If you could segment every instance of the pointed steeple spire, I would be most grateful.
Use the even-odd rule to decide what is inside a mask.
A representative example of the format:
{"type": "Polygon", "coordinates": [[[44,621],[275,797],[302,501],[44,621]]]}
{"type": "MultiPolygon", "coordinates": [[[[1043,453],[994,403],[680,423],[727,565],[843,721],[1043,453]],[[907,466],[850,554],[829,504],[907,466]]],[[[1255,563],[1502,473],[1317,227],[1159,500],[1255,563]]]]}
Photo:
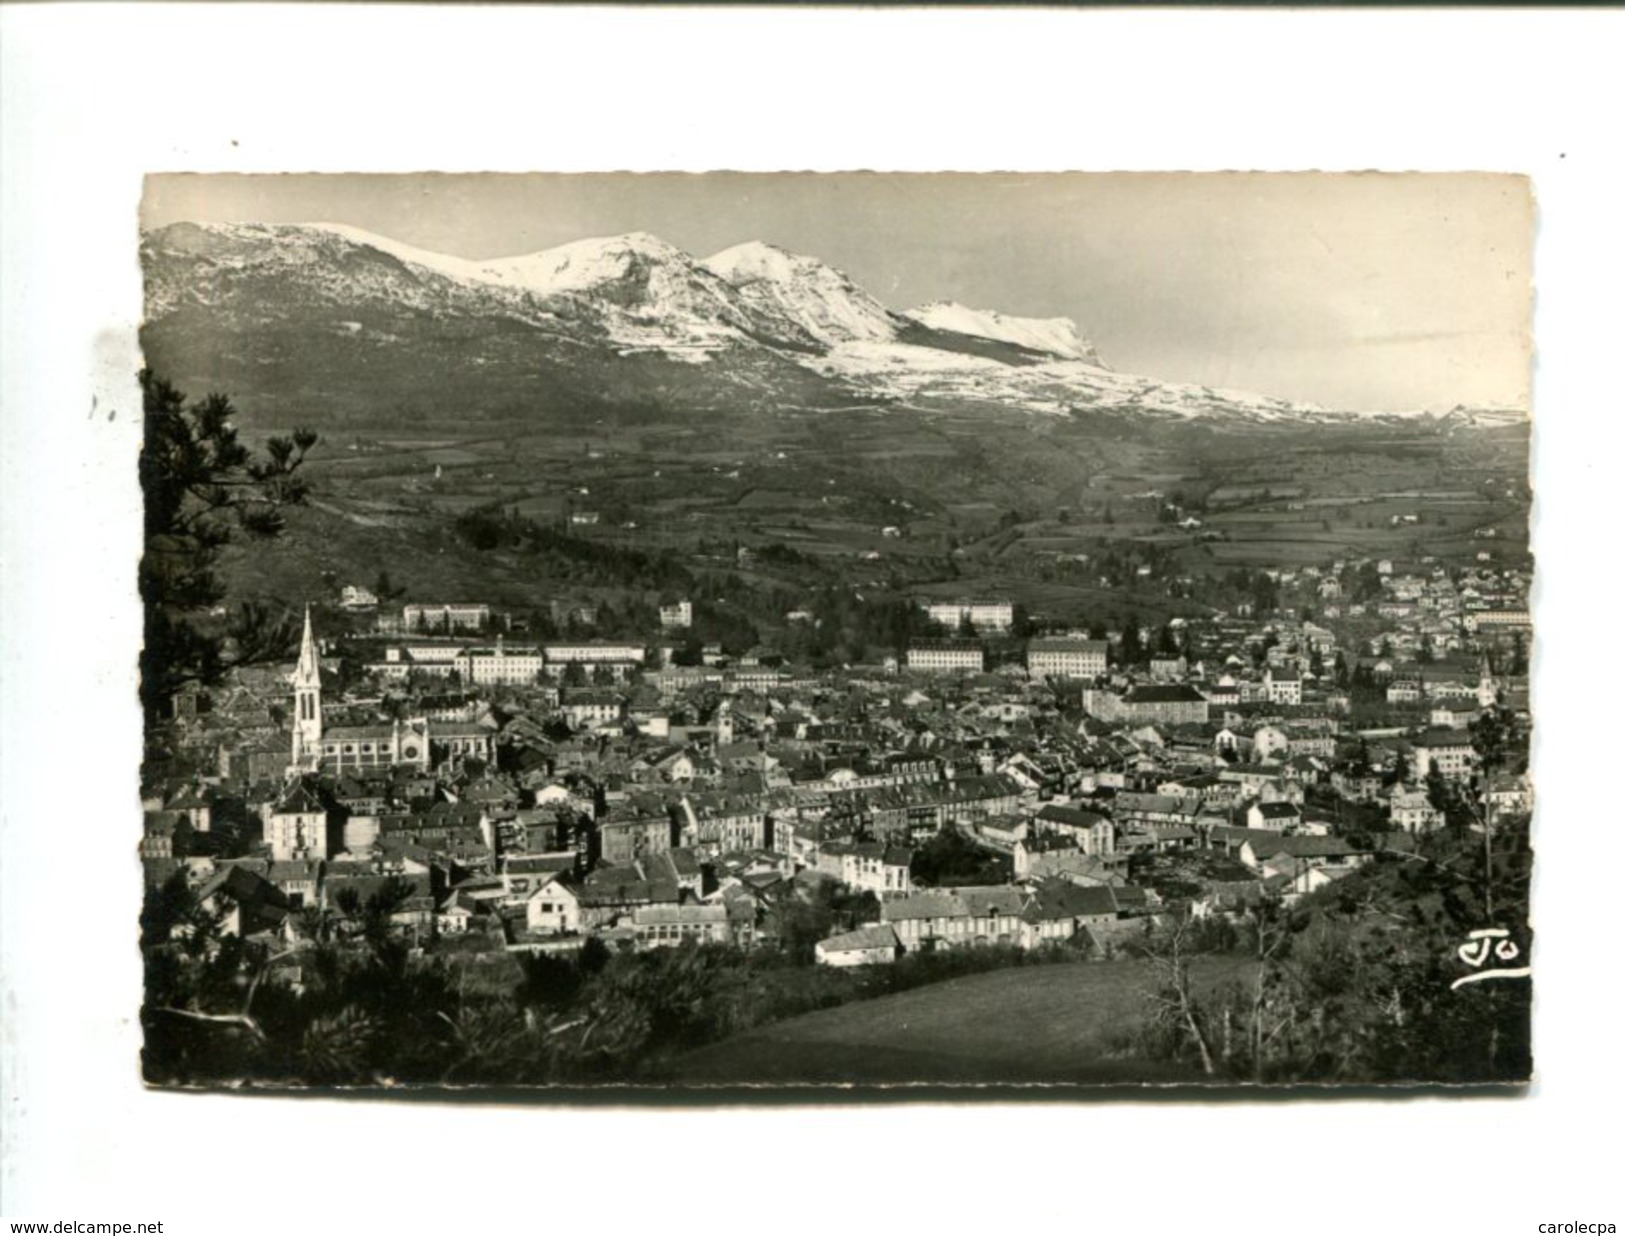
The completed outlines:
{"type": "Polygon", "coordinates": [[[308,770],[315,767],[319,758],[322,723],[320,664],[312,627],[310,611],[307,603],[299,658],[291,680],[294,698],[294,721],[291,768],[298,770],[308,770]]]}
{"type": "Polygon", "coordinates": [[[308,603],[305,608],[302,642],[298,661],[295,672],[295,683],[310,683],[319,681],[319,660],[312,627],[310,608],[308,603]]]}

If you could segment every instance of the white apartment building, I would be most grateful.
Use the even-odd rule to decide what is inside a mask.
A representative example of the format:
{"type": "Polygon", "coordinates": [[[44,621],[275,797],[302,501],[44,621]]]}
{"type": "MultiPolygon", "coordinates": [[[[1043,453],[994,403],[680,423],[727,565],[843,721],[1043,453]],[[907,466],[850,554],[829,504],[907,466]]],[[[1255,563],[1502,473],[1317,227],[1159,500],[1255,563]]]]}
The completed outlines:
{"type": "Polygon", "coordinates": [[[413,673],[449,678],[454,672],[460,672],[463,649],[458,644],[435,644],[391,646],[385,649],[385,661],[369,664],[369,670],[389,678],[403,680],[413,673]]]}
{"type": "Polygon", "coordinates": [[[535,683],[544,671],[545,659],[540,647],[523,645],[507,646],[499,639],[495,647],[473,647],[464,649],[459,659],[459,672],[463,682],[484,685],[523,685],[535,683]]]}
{"type": "Polygon", "coordinates": [[[1441,777],[1449,780],[1459,780],[1468,777],[1473,770],[1476,759],[1470,736],[1465,730],[1436,730],[1426,732],[1413,742],[1416,772],[1419,777],[1425,777],[1436,764],[1441,777]]]}
{"type": "Polygon", "coordinates": [[[973,641],[947,640],[930,640],[911,643],[907,653],[907,667],[910,671],[932,673],[981,673],[985,667],[985,654],[981,645],[973,641]]]}
{"type": "Polygon", "coordinates": [[[951,602],[928,602],[924,604],[928,617],[947,628],[956,630],[966,619],[978,630],[1009,631],[1013,625],[1013,604],[1008,601],[955,601],[951,602]]]}
{"type": "Polygon", "coordinates": [[[1297,705],[1302,703],[1302,679],[1296,674],[1286,674],[1278,675],[1271,669],[1266,669],[1264,681],[1268,703],[1282,705],[1297,705]]]}
{"type": "Polygon", "coordinates": [[[548,643],[542,649],[548,672],[555,675],[566,665],[574,663],[591,667],[601,665],[618,666],[641,665],[645,658],[645,649],[641,644],[609,641],[583,641],[574,643],[548,643]]]}
{"type": "Polygon", "coordinates": [[[1466,613],[1462,618],[1463,626],[1471,633],[1486,629],[1530,630],[1532,625],[1531,617],[1527,610],[1484,610],[1466,613]]]}
{"type": "Polygon", "coordinates": [[[489,623],[491,615],[490,606],[483,604],[410,604],[403,607],[402,626],[405,632],[415,632],[464,630],[473,631],[481,629],[489,623]]]}
{"type": "Polygon", "coordinates": [[[1030,676],[1037,679],[1050,677],[1088,679],[1100,677],[1107,672],[1107,643],[1103,640],[1066,637],[1046,637],[1032,639],[1028,645],[1027,663],[1030,676]]]}

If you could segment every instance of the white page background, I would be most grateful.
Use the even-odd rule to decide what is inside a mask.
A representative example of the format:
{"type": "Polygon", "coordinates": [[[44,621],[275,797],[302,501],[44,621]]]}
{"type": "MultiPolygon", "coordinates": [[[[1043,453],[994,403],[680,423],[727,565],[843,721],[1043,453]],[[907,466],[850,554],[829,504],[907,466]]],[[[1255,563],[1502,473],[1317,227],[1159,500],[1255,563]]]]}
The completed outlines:
{"type": "Polygon", "coordinates": [[[1289,1222],[1321,1232],[1534,1232],[1539,1221],[1625,1221],[1618,1171],[1619,1002],[1613,902],[1619,877],[1617,666],[1621,286],[1620,13],[710,11],[43,5],[0,9],[3,453],[0,457],[0,881],[0,1214],[27,1219],[166,1220],[165,1232],[543,1229],[940,1227],[944,1231],[1238,1231],[1289,1222]],[[1539,204],[1536,418],[1537,1083],[1524,1098],[675,1109],[507,1107],[146,1093],[138,1080],[136,559],[139,552],[136,207],[146,171],[715,170],[1417,169],[1531,173],[1539,204]]]}

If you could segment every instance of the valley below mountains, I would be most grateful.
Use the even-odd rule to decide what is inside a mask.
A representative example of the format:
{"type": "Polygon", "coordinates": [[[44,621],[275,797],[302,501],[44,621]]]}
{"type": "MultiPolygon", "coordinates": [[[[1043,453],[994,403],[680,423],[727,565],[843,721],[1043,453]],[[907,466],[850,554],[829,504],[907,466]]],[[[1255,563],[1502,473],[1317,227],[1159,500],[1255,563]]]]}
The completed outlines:
{"type": "Polygon", "coordinates": [[[835,582],[873,594],[982,592],[1016,597],[1054,616],[1191,611],[1194,580],[1249,568],[1391,553],[1469,554],[1476,528],[1500,524],[1504,552],[1522,545],[1527,515],[1528,420],[1521,412],[1461,408],[1444,415],[1356,415],[1115,372],[1071,320],[1037,320],[943,302],[897,313],[825,263],[752,241],[701,260],[645,233],[581,242],[521,257],[474,261],[426,252],[338,225],[178,224],[144,236],[146,364],[192,397],[225,392],[248,439],[307,426],[323,439],[307,465],[317,498],[280,543],[233,556],[233,589],[266,599],[306,595],[325,577],[364,578],[382,562],[410,588],[531,605],[567,586],[596,597],[602,588],[501,551],[468,558],[452,527],[482,508],[563,531],[598,555],[613,546],[713,573],[739,569],[751,585],[800,593],[835,582]]]}

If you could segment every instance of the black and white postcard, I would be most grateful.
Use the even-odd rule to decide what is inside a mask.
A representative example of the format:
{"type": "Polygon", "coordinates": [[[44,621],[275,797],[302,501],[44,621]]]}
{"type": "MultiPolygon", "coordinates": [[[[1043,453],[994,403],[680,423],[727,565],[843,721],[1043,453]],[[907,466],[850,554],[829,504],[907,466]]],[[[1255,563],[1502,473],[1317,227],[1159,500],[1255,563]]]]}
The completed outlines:
{"type": "Polygon", "coordinates": [[[63,5],[0,7],[0,1229],[152,1236],[549,1227],[682,1235],[723,1226],[1182,1231],[1600,1233],[1617,1226],[1618,990],[1610,879],[1624,858],[1612,811],[1619,290],[1625,266],[1618,13],[549,5],[63,5]]]}
{"type": "Polygon", "coordinates": [[[158,1087],[1324,1086],[1525,1082],[1531,1076],[1529,476],[1533,203],[1527,179],[1507,174],[153,175],[146,180],[138,245],[143,281],[142,831],[143,1077],[158,1087]]]}

